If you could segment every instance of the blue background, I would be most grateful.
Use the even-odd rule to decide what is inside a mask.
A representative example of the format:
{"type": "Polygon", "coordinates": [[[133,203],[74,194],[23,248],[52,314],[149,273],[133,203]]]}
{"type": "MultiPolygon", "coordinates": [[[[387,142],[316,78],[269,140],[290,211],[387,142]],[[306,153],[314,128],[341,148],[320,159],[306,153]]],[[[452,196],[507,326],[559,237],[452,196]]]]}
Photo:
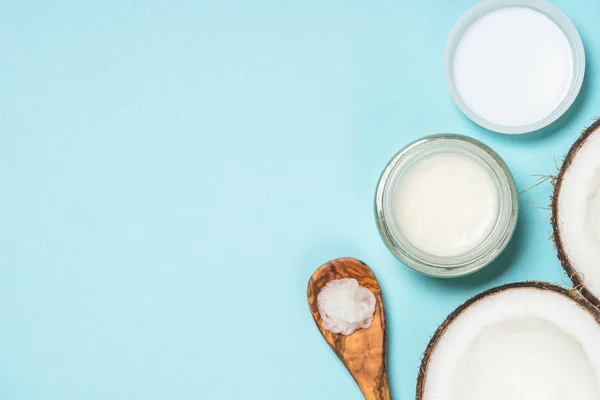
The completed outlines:
{"type": "Polygon", "coordinates": [[[308,278],[321,263],[340,256],[355,256],[370,264],[383,286],[389,324],[389,369],[394,398],[412,399],[420,356],[436,327],[451,310],[477,292],[505,282],[539,279],[568,284],[550,240],[549,212],[534,206],[548,206],[551,186],[548,182],[520,196],[521,216],[515,237],[506,252],[486,270],[462,279],[438,280],[418,275],[391,257],[377,234],[372,211],[374,191],[381,170],[395,152],[410,141],[431,133],[452,132],[470,135],[492,146],[507,161],[521,190],[536,182],[532,174],[556,174],[554,157],[560,160],[582,129],[600,112],[598,7],[595,1],[556,0],[580,31],[587,53],[587,73],[581,94],[567,115],[545,130],[524,136],[506,136],[480,129],[455,108],[443,81],[442,54],[447,35],[457,18],[475,2],[462,0],[392,1],[319,0],[291,1],[2,1],[0,23],[0,400],[138,399],[362,399],[359,389],[317,332],[307,307],[305,291],[308,278]]]}

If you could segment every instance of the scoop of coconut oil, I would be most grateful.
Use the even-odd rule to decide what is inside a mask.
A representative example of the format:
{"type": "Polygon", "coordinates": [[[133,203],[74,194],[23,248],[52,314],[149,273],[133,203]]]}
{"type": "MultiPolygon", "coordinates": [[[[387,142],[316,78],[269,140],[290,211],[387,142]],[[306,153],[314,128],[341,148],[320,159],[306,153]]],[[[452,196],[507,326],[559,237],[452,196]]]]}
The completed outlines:
{"type": "Polygon", "coordinates": [[[334,333],[339,333],[345,335],[350,335],[359,328],[368,329],[372,323],[376,305],[376,300],[374,294],[368,289],[360,285],[356,279],[352,278],[346,278],[330,281],[319,293],[317,299],[319,312],[322,318],[322,324],[324,328],[334,333]]]}
{"type": "Polygon", "coordinates": [[[497,220],[499,205],[499,192],[491,172],[478,160],[468,155],[460,153],[439,153],[428,156],[412,165],[399,179],[394,192],[392,213],[397,229],[414,247],[428,254],[441,257],[453,257],[465,254],[479,246],[490,234],[497,220]]]}

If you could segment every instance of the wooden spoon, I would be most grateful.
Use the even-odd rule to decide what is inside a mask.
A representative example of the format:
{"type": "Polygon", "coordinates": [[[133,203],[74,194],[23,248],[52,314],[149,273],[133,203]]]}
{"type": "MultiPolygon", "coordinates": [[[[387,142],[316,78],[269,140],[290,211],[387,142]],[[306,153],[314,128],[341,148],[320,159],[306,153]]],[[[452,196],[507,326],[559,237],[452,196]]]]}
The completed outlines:
{"type": "Polygon", "coordinates": [[[380,287],[372,270],[363,262],[354,258],[340,258],[325,263],[315,271],[309,280],[307,294],[310,309],[318,328],[325,339],[346,367],[353,377],[367,400],[391,400],[386,363],[386,330],[384,305],[380,287]],[[360,285],[371,290],[376,297],[377,303],[372,324],[368,329],[359,329],[349,336],[333,333],[324,329],[322,325],[322,319],[318,311],[317,296],[321,289],[330,281],[343,278],[355,278],[360,285]]]}

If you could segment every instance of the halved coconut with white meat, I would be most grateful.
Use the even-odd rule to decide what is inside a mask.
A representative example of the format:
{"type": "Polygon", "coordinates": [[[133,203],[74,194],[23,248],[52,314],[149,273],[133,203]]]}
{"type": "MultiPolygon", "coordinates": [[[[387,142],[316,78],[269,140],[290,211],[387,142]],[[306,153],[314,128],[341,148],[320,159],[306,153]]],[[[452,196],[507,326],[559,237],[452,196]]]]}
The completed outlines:
{"type": "Polygon", "coordinates": [[[552,216],[553,236],[560,261],[574,285],[586,298],[596,306],[600,306],[600,119],[587,128],[572,146],[564,160],[557,178],[552,199],[552,216]]]}
{"type": "Polygon", "coordinates": [[[423,357],[417,385],[416,400],[600,400],[600,312],[577,293],[545,282],[521,282],[498,287],[477,295],[455,310],[438,329],[432,338],[423,357]]]}

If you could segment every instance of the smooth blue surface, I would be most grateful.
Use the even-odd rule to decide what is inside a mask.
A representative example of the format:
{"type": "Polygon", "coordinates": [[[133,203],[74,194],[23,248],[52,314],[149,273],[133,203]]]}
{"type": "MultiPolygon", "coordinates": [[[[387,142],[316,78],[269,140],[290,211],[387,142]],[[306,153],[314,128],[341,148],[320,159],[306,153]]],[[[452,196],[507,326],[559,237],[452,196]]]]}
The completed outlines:
{"type": "Polygon", "coordinates": [[[600,113],[598,6],[595,1],[555,0],[579,29],[587,51],[588,71],[580,97],[568,115],[544,131],[524,136],[505,136],[483,130],[467,120],[453,104],[443,81],[442,50],[450,27],[474,1],[243,1],[3,1],[0,10],[0,377],[0,400],[307,399],[362,399],[359,389],[317,332],[308,310],[304,291],[312,270],[333,257],[356,256],[371,265],[382,283],[388,313],[390,376],[394,399],[412,399],[421,354],[431,334],[449,312],[473,294],[501,283],[530,279],[567,283],[550,241],[549,212],[533,206],[548,206],[549,183],[521,195],[522,214],[515,237],[505,254],[489,268],[468,278],[445,281],[423,277],[402,266],[387,252],[376,231],[371,205],[379,174],[391,156],[407,142],[427,134],[445,132],[468,134],[492,146],[508,163],[521,190],[536,182],[532,174],[555,174],[554,158],[560,160],[584,126],[600,113]]]}

